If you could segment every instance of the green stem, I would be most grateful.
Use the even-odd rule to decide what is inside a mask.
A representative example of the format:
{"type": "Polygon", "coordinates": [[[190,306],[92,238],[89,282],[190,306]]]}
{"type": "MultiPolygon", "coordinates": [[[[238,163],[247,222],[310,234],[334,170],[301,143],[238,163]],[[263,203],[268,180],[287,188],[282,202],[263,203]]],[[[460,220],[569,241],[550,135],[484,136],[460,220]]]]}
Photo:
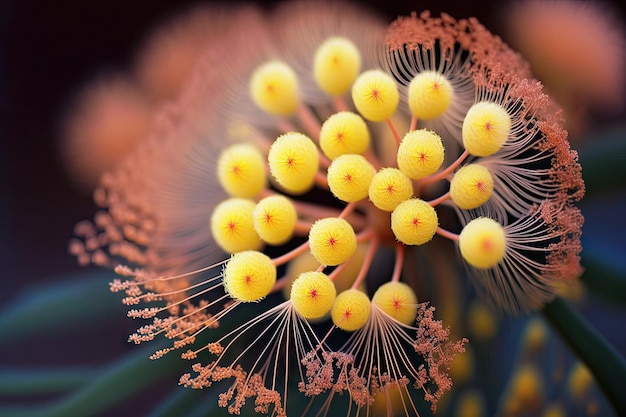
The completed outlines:
{"type": "Polygon", "coordinates": [[[544,306],[543,312],[547,319],[559,333],[577,356],[584,362],[595,377],[597,382],[618,415],[626,416],[626,396],[624,395],[623,384],[626,379],[626,361],[589,323],[562,298],[558,297],[544,306]]]}

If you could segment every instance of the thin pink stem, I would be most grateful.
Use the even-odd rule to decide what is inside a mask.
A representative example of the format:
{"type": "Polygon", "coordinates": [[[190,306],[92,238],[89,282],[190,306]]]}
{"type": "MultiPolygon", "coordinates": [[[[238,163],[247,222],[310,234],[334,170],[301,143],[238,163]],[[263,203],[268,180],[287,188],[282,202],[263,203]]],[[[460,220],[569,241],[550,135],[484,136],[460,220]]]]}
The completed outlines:
{"type": "Polygon", "coordinates": [[[291,276],[285,275],[276,281],[275,285],[273,286],[272,291],[273,292],[279,291],[287,285],[288,285],[291,280],[291,276]]]}
{"type": "Polygon", "coordinates": [[[459,235],[452,232],[446,230],[440,227],[438,227],[436,233],[444,237],[454,241],[458,241],[459,239],[459,235]]]}
{"type": "Polygon", "coordinates": [[[298,236],[307,236],[313,223],[302,220],[298,220],[296,223],[294,230],[294,234],[298,236]]]}
{"type": "Polygon", "coordinates": [[[306,105],[300,103],[297,108],[297,114],[307,132],[315,142],[318,140],[321,127],[319,122],[315,115],[311,111],[306,105]]]}
{"type": "Polygon", "coordinates": [[[347,111],[348,109],[347,105],[345,101],[342,96],[336,96],[335,95],[334,100],[335,107],[338,112],[347,111]]]}
{"type": "Polygon", "coordinates": [[[434,207],[447,200],[450,198],[450,192],[446,192],[446,193],[439,197],[428,202],[432,207],[434,207]]]}
{"type": "Polygon", "coordinates": [[[377,171],[380,169],[381,165],[380,161],[374,153],[372,149],[370,147],[363,155],[377,171]]]}
{"type": "Polygon", "coordinates": [[[391,280],[393,282],[399,282],[404,262],[405,254],[405,246],[401,243],[396,243],[396,257],[395,261],[393,274],[391,280]]]}
{"type": "Polygon", "coordinates": [[[418,123],[417,117],[413,115],[411,119],[409,130],[410,131],[412,131],[416,130],[417,126],[417,121],[418,123]]]}
{"type": "Polygon", "coordinates": [[[451,173],[469,156],[469,153],[466,149],[454,162],[445,169],[441,171],[430,176],[426,177],[419,181],[419,185],[421,186],[433,183],[443,179],[451,173]]]}
{"type": "Polygon", "coordinates": [[[346,269],[349,263],[349,259],[335,268],[328,276],[331,281],[334,281],[337,277],[342,272],[346,269]]]}
{"type": "Polygon", "coordinates": [[[321,188],[328,189],[328,180],[326,175],[319,171],[318,170],[315,174],[314,179],[316,185],[321,188]]]}
{"type": "Polygon", "coordinates": [[[349,202],[344,208],[341,213],[338,217],[344,219],[352,213],[357,206],[357,202],[349,202]]]}
{"type": "Polygon", "coordinates": [[[388,118],[386,121],[388,126],[392,132],[396,141],[398,147],[402,140],[402,138],[399,133],[396,127],[391,118],[388,118]]]}
{"type": "Polygon", "coordinates": [[[306,242],[295,248],[289,252],[276,258],[272,259],[273,266],[279,266],[288,262],[292,260],[301,254],[309,250],[310,245],[308,239],[306,242]]]}
{"type": "Polygon", "coordinates": [[[369,270],[376,252],[378,248],[379,244],[379,240],[375,234],[371,241],[367,251],[360,270],[359,273],[351,287],[351,289],[357,289],[364,280],[369,270]]]}

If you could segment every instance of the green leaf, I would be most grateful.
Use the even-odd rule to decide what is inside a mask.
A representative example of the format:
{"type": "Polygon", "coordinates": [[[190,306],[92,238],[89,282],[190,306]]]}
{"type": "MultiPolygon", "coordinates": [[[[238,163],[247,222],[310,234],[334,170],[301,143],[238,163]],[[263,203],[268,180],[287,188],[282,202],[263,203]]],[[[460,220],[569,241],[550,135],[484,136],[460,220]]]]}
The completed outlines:
{"type": "Polygon", "coordinates": [[[61,327],[66,328],[91,323],[96,319],[107,317],[119,317],[123,315],[125,309],[120,301],[120,297],[110,293],[108,289],[108,283],[115,275],[111,272],[94,274],[86,274],[77,279],[72,279],[26,290],[0,312],[0,344],[14,343],[20,339],[27,337],[39,337],[46,332],[50,333],[61,327]]]}
{"type": "Polygon", "coordinates": [[[98,374],[98,370],[93,368],[81,367],[70,368],[65,367],[57,369],[38,369],[34,370],[16,369],[0,369],[0,395],[15,395],[22,394],[26,395],[37,394],[45,394],[71,391],[81,387],[94,380],[98,374]]]}
{"type": "Polygon", "coordinates": [[[586,187],[586,197],[602,192],[610,191],[614,189],[624,189],[626,182],[626,163],[624,163],[624,155],[626,155],[626,127],[620,126],[592,138],[588,138],[579,149],[579,160],[583,170],[583,177],[586,187]]]}
{"type": "Polygon", "coordinates": [[[626,416],[626,397],[624,393],[623,384],[626,379],[626,361],[606,340],[603,336],[590,326],[588,322],[563,299],[558,297],[544,306],[543,312],[547,319],[559,333],[572,350],[594,375],[598,384],[615,410],[617,415],[626,416]]]}
{"type": "Polygon", "coordinates": [[[149,355],[166,344],[152,343],[146,348],[126,357],[112,365],[89,384],[62,400],[48,407],[24,407],[0,408],[0,414],[4,417],[50,417],[89,416],[94,415],[106,409],[112,405],[122,402],[159,381],[168,378],[175,380],[176,376],[182,374],[189,365],[188,361],[183,361],[176,353],[167,355],[156,361],[150,360],[149,355]]]}

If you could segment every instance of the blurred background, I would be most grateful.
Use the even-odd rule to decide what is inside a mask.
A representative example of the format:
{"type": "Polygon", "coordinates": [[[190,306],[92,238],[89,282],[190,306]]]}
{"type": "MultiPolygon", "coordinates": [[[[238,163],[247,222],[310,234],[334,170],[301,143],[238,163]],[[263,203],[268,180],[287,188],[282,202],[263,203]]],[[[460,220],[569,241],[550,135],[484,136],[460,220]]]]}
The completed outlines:
{"type": "MultiPolygon", "coordinates": [[[[1,272],[0,310],[27,295],[30,289],[53,288],[56,282],[97,276],[105,286],[112,273],[91,267],[81,268],[74,257],[68,254],[67,245],[77,220],[91,219],[96,209],[89,191],[89,178],[78,180],[62,149],[65,122],[77,104],[81,92],[98,80],[127,76],[137,63],[138,52],[145,46],[156,29],[200,2],[186,0],[80,1],[4,0],[0,4],[0,263],[1,272]]],[[[85,302],[91,297],[106,297],[115,313],[79,330],[59,328],[49,331],[40,328],[41,337],[29,337],[12,344],[7,339],[0,343],[0,368],[73,364],[100,365],[135,350],[126,341],[127,335],[135,330],[135,323],[127,319],[118,297],[103,290],[101,294],[77,286],[75,291],[84,291],[85,302]]],[[[508,20],[502,1],[381,1],[363,2],[389,21],[415,10],[429,9],[435,14],[444,11],[457,18],[475,16],[488,28],[512,44],[523,41],[514,37],[515,26],[508,20]]],[[[608,110],[601,105],[582,105],[597,99],[567,96],[576,87],[555,85],[554,89],[572,102],[573,147],[591,132],[598,133],[602,127],[624,126],[624,109],[615,104],[608,110]]],[[[598,207],[590,206],[585,231],[606,240],[616,255],[626,249],[623,239],[615,238],[614,228],[624,231],[623,195],[617,199],[612,197],[602,203],[606,216],[593,216],[598,207]],[[607,226],[606,218],[613,220],[612,226],[607,226]]],[[[613,310],[590,317],[603,333],[614,341],[623,354],[626,345],[616,329],[623,328],[624,308],[613,310]],[[604,318],[615,314],[617,320],[608,322],[604,318]]],[[[137,398],[130,410],[127,404],[117,409],[118,415],[145,415],[153,402],[153,392],[137,398]]],[[[603,62],[594,62],[594,49],[604,45],[579,46],[580,62],[603,67],[603,62]]],[[[612,18],[623,25],[625,9],[621,1],[606,2],[612,18]]],[[[0,404],[13,401],[10,396],[0,396],[0,404]]],[[[578,85],[596,91],[602,87],[592,85],[578,85]]],[[[139,100],[133,110],[141,111],[143,103],[139,100]]],[[[164,96],[153,100],[164,102],[171,98],[164,96]]],[[[271,7],[271,2],[262,2],[263,7],[271,7]]],[[[519,332],[523,324],[513,324],[519,332]]],[[[537,67],[538,72],[550,70],[537,67]]],[[[514,13],[522,14],[522,7],[514,13]]],[[[611,77],[603,74],[597,78],[611,77]]]]}

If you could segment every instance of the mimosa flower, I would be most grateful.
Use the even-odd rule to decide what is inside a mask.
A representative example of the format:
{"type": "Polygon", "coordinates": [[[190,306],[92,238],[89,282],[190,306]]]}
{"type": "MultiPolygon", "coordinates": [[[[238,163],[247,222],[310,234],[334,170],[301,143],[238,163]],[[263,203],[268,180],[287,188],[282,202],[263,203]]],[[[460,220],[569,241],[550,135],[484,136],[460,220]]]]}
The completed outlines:
{"type": "Polygon", "coordinates": [[[73,241],[72,250],[81,260],[104,265],[127,264],[116,271],[132,278],[113,282],[112,290],[126,292],[125,304],[158,303],[129,313],[131,317],[153,320],[129,338],[138,344],[162,334],[174,341],[172,347],[156,352],[154,359],[184,346],[192,346],[182,357],[198,361],[180,384],[201,389],[228,378],[233,385],[220,396],[219,405],[238,415],[253,397],[256,411],[280,416],[297,413],[298,396],[325,396],[324,407],[330,407],[339,392],[350,398],[347,415],[370,409],[377,394],[400,390],[405,414],[418,414],[413,397],[420,391],[433,408],[453,384],[447,373],[454,356],[464,350],[465,339],[449,341],[449,332],[433,315],[434,308],[419,302],[404,269],[407,252],[427,250],[433,240],[450,239],[484,297],[504,311],[517,312],[532,309],[551,299],[555,284],[578,277],[582,217],[574,205],[584,190],[576,154],[570,150],[555,107],[528,72],[526,62],[473,19],[433,18],[427,13],[399,19],[388,28],[367,13],[347,5],[304,3],[283,4],[271,17],[250,11],[246,22],[209,49],[177,105],[166,110],[152,140],[105,179],[95,198],[107,211],[96,216],[95,225],[80,223],[76,231],[85,242],[73,241]],[[369,272],[382,245],[395,249],[394,271],[384,280],[369,272]],[[292,277],[285,266],[310,251],[314,265],[292,277]],[[356,256],[363,257],[359,270],[347,278],[349,261],[356,256]]]}

